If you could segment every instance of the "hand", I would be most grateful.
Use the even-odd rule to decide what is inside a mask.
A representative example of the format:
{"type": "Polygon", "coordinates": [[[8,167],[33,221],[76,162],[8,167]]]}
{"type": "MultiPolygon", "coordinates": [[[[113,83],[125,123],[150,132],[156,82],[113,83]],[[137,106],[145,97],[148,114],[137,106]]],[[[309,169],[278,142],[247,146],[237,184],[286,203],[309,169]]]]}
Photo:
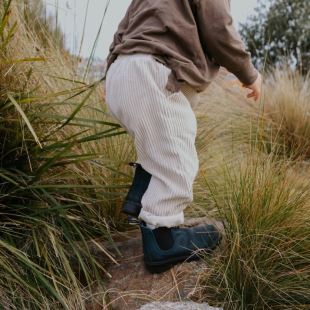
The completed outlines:
{"type": "Polygon", "coordinates": [[[243,84],[243,87],[247,88],[252,90],[252,92],[247,95],[247,98],[254,98],[255,102],[256,101],[260,98],[262,89],[262,78],[260,73],[258,73],[258,76],[256,80],[253,84],[249,85],[247,85],[243,84]]]}

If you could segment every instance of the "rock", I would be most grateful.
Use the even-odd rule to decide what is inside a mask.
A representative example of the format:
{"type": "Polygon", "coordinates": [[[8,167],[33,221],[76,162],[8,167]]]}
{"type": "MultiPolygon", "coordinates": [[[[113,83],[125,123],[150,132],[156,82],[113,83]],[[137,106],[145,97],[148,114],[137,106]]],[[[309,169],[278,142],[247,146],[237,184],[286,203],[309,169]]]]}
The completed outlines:
{"type": "MultiPolygon", "coordinates": [[[[193,301],[202,301],[198,297],[200,277],[207,268],[205,260],[180,263],[164,273],[158,274],[152,274],[144,267],[141,234],[138,226],[132,230],[124,232],[115,232],[111,235],[114,241],[114,246],[105,241],[95,240],[91,243],[90,248],[92,254],[96,257],[98,262],[101,263],[106,284],[104,292],[98,290],[98,296],[104,294],[105,305],[103,309],[102,302],[93,301],[89,303],[88,310],[100,309],[119,310],[134,310],[139,309],[144,305],[156,305],[157,309],[171,309],[166,307],[173,304],[173,309],[218,309],[210,307],[206,304],[193,303],[193,301]],[[157,308],[159,304],[161,308],[157,308]]],[[[221,222],[217,222],[204,217],[199,219],[189,219],[181,226],[192,226],[200,224],[215,224],[220,230],[224,230],[221,222]]]]}
{"type": "Polygon", "coordinates": [[[192,302],[154,302],[145,305],[140,308],[139,310],[186,310],[222,310],[224,309],[211,307],[206,303],[200,304],[192,302]]]}
{"type": "MultiPolygon", "coordinates": [[[[158,274],[152,274],[144,267],[142,244],[140,231],[138,228],[129,232],[123,233],[118,233],[113,238],[118,249],[121,254],[121,257],[112,254],[118,264],[111,264],[106,268],[107,280],[108,281],[106,294],[107,298],[107,309],[122,310],[135,310],[148,303],[153,302],[153,305],[160,301],[164,305],[169,305],[164,302],[184,302],[174,304],[175,306],[179,305],[179,307],[170,309],[215,309],[217,308],[211,308],[206,304],[199,304],[189,303],[191,297],[196,291],[197,286],[199,282],[199,276],[206,267],[205,262],[201,260],[199,261],[187,262],[179,264],[164,273],[158,274]]],[[[162,308],[140,308],[143,309],[160,309],[162,308]]],[[[113,253],[113,249],[110,248],[108,252],[113,253]]],[[[206,223],[205,217],[201,222],[206,223]]],[[[162,309],[169,309],[166,306],[162,309]]],[[[195,221],[196,225],[200,221],[195,221]]],[[[106,245],[102,246],[107,249],[106,245]]]]}
{"type": "Polygon", "coordinates": [[[160,274],[152,274],[144,267],[141,236],[139,231],[134,231],[130,233],[130,239],[117,242],[117,246],[122,254],[122,258],[117,259],[119,265],[110,266],[107,270],[111,277],[107,286],[108,305],[111,309],[120,310],[136,310],[144,304],[153,301],[178,301],[188,299],[197,282],[197,275],[204,263],[198,261],[180,264],[165,272],[160,274]]]}

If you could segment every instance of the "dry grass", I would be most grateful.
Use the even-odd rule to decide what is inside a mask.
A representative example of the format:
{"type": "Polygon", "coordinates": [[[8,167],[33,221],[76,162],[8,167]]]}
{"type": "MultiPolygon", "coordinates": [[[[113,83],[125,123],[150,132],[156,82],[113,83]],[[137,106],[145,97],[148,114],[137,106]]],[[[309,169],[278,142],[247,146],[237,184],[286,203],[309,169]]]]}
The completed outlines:
{"type": "Polygon", "coordinates": [[[218,180],[209,178],[207,182],[212,197],[225,224],[225,241],[221,251],[212,259],[206,258],[208,266],[203,275],[202,286],[202,294],[204,299],[223,305],[225,309],[307,309],[310,301],[309,271],[310,259],[310,222],[308,181],[296,173],[297,167],[289,163],[274,161],[272,157],[262,156],[255,154],[236,162],[233,167],[223,167],[222,178],[218,180]]]}
{"type": "MultiPolygon", "coordinates": [[[[288,72],[277,72],[265,80],[263,99],[258,105],[240,97],[240,89],[235,97],[232,90],[218,96],[211,91],[205,98],[205,106],[200,109],[200,131],[197,142],[200,150],[201,170],[197,185],[200,189],[201,196],[205,185],[204,200],[206,210],[212,208],[225,224],[225,241],[220,251],[213,258],[205,257],[208,266],[201,275],[202,279],[198,292],[199,299],[222,306],[227,309],[308,309],[310,304],[310,212],[309,171],[310,163],[308,155],[309,145],[309,93],[310,87],[308,79],[288,72]]],[[[221,82],[224,87],[226,82],[221,82]]]]}
{"type": "MultiPolygon", "coordinates": [[[[87,243],[100,235],[108,240],[110,228],[125,229],[124,218],[120,213],[120,206],[132,172],[126,163],[136,158],[132,141],[106,114],[102,88],[102,84],[82,79],[78,73],[79,60],[68,55],[47,35],[42,46],[42,32],[32,32],[15,6],[18,2],[12,1],[11,10],[4,13],[1,6],[0,49],[0,132],[4,138],[1,143],[0,205],[6,224],[1,228],[0,275],[0,303],[8,308],[53,309],[60,307],[68,309],[84,309],[92,298],[96,287],[100,304],[104,305],[104,288],[100,282],[106,270],[93,259],[87,243]],[[36,135],[43,148],[39,147],[36,135]]],[[[225,74],[207,91],[201,105],[197,108],[198,126],[197,146],[200,159],[200,172],[195,184],[195,203],[185,211],[188,215],[209,214],[225,220],[226,243],[214,258],[206,258],[208,267],[202,274],[200,299],[219,304],[229,309],[307,309],[310,303],[309,192],[310,160],[310,126],[309,79],[287,72],[276,72],[265,80],[264,96],[258,104],[245,99],[245,94],[239,84],[226,79],[225,74]]]]}
{"type": "MultiPolygon", "coordinates": [[[[114,124],[106,113],[106,107],[104,103],[103,84],[93,84],[86,80],[82,82],[77,72],[77,68],[80,64],[78,59],[72,57],[65,52],[51,41],[44,48],[40,45],[41,40],[35,32],[31,32],[23,21],[23,17],[15,7],[16,3],[13,0],[11,10],[9,24],[16,23],[17,27],[8,49],[3,54],[3,60],[7,59],[7,64],[1,60],[0,69],[0,77],[1,81],[0,94],[5,98],[8,92],[18,97],[18,101],[26,112],[32,112],[33,118],[29,117],[31,122],[35,122],[36,129],[40,134],[40,138],[46,146],[58,141],[67,142],[86,139],[85,143],[74,143],[72,150],[76,156],[80,155],[84,160],[75,161],[73,165],[67,165],[65,169],[70,169],[71,180],[80,180],[85,184],[97,186],[104,186],[108,184],[118,186],[119,190],[108,190],[115,194],[115,203],[97,188],[88,204],[103,205],[113,220],[122,218],[116,216],[120,209],[118,197],[124,193],[125,188],[128,183],[132,172],[127,163],[134,159],[134,150],[130,139],[124,135],[115,136],[125,131],[119,129],[119,124],[114,124]],[[111,139],[103,139],[111,135],[111,139]],[[115,214],[111,211],[115,209],[115,214]]],[[[57,172],[54,177],[61,183],[61,175],[57,172]]],[[[69,182],[66,175],[63,183],[69,182]]],[[[48,179],[52,181],[53,176],[49,174],[48,179]]]]}
{"type": "MultiPolygon", "coordinates": [[[[0,136],[0,204],[2,217],[0,263],[0,305],[12,309],[85,309],[90,300],[96,295],[104,306],[104,277],[106,273],[103,265],[91,253],[89,244],[94,239],[99,237],[111,242],[110,229],[124,229],[124,218],[119,211],[121,198],[127,188],[131,172],[126,162],[131,160],[134,155],[131,142],[125,135],[119,125],[112,122],[106,114],[103,97],[102,84],[81,81],[77,73],[78,60],[68,55],[47,36],[43,47],[42,40],[24,21],[22,12],[16,7],[21,3],[10,0],[0,7],[0,136]]],[[[103,249],[102,254],[108,261],[112,254],[103,249]]]]}

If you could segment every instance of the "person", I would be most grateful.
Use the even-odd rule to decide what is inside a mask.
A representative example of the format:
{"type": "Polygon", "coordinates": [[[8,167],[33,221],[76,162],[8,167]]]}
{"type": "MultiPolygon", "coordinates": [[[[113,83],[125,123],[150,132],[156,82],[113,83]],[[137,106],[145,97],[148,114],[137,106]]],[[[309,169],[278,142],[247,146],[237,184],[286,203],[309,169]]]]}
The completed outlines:
{"type": "Polygon", "coordinates": [[[180,227],[184,222],[184,209],[193,201],[193,184],[199,168],[199,162],[195,146],[197,123],[193,108],[197,102],[197,96],[208,87],[222,66],[232,73],[250,90],[248,97],[258,100],[261,92],[261,75],[254,67],[251,61],[251,57],[234,26],[230,11],[230,0],[133,0],[130,5],[116,32],[107,57],[106,88],[106,103],[110,114],[133,136],[137,154],[135,174],[123,206],[123,211],[129,215],[137,217],[141,228],[145,265],[151,272],[163,272],[178,262],[198,258],[196,249],[213,250],[219,243],[222,235],[214,225],[200,225],[188,228],[180,227]]]}

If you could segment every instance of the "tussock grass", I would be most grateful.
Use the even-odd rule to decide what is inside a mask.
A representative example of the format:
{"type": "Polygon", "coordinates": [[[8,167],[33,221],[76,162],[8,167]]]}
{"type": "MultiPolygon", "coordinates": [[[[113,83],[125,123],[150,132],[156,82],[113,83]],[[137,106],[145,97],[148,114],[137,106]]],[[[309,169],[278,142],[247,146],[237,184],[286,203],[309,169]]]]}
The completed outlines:
{"type": "Polygon", "coordinates": [[[269,77],[266,83],[266,95],[264,116],[265,116],[262,133],[266,144],[272,147],[276,144],[277,151],[284,156],[295,159],[306,160],[310,160],[310,143],[309,139],[310,135],[310,82],[309,77],[304,77],[297,73],[292,73],[288,71],[277,71],[269,77]]]}
{"type": "Polygon", "coordinates": [[[229,167],[224,164],[220,170],[221,180],[208,178],[207,183],[212,198],[225,225],[225,240],[221,250],[212,258],[206,258],[208,266],[202,276],[202,292],[203,298],[209,301],[216,301],[227,309],[308,309],[310,301],[310,212],[310,195],[308,185],[308,180],[301,178],[294,166],[284,162],[274,161],[272,157],[260,156],[256,154],[252,154],[229,167]]]}
{"type": "Polygon", "coordinates": [[[205,257],[206,268],[201,275],[200,287],[197,293],[198,299],[232,309],[308,309],[310,304],[310,211],[309,172],[310,162],[307,154],[309,146],[309,79],[287,72],[276,72],[265,80],[264,96],[261,102],[256,104],[242,98],[240,90],[238,95],[230,88],[226,95],[206,97],[205,107],[199,111],[200,131],[197,141],[200,150],[201,168],[198,184],[201,196],[204,188],[206,210],[212,209],[224,223],[224,243],[214,257],[205,257]]]}
{"type": "Polygon", "coordinates": [[[125,132],[106,115],[101,84],[97,82],[81,81],[76,71],[78,60],[70,56],[46,34],[43,46],[41,37],[47,30],[37,33],[39,21],[34,25],[36,30],[23,20],[25,12],[20,10],[19,2],[7,1],[0,6],[0,206],[1,218],[0,233],[1,237],[0,254],[0,304],[8,309],[86,309],[88,303],[95,298],[103,308],[105,302],[104,280],[109,277],[102,262],[115,261],[114,254],[97,245],[96,240],[105,240],[113,245],[111,230],[124,227],[119,210],[121,198],[127,188],[131,172],[126,162],[133,153],[130,140],[125,137],[125,132]],[[103,254],[100,261],[92,253],[94,247],[103,254]]]}
{"type": "Polygon", "coordinates": [[[275,71],[266,77],[263,88],[263,95],[261,101],[257,103],[244,99],[245,93],[238,87],[223,81],[219,82],[223,89],[217,89],[216,92],[207,94],[205,101],[198,112],[199,124],[198,145],[205,154],[213,140],[221,149],[224,142],[227,147],[226,152],[242,148],[246,145],[251,145],[259,149],[264,152],[276,154],[281,158],[304,160],[309,159],[310,113],[310,82],[308,77],[304,77],[295,72],[287,71],[275,71]]]}

